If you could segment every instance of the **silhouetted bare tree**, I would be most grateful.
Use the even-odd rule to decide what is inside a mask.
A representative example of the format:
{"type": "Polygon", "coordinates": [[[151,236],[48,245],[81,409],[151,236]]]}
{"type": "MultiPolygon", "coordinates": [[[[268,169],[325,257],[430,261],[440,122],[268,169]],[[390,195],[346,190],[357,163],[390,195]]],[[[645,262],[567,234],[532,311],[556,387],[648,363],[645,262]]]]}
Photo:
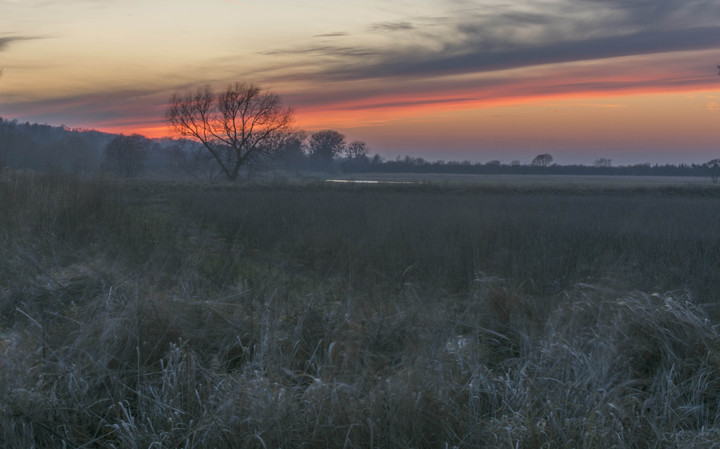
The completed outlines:
{"type": "Polygon", "coordinates": [[[179,135],[200,141],[219,165],[222,172],[229,181],[237,179],[240,168],[249,164],[259,155],[273,153],[281,140],[277,137],[288,133],[293,117],[292,109],[282,106],[279,96],[252,84],[234,83],[223,92],[215,93],[208,87],[198,89],[194,92],[176,93],[171,97],[166,113],[166,118],[172,130],[179,135]]]}
{"type": "Polygon", "coordinates": [[[347,157],[353,160],[362,160],[367,159],[369,150],[368,145],[363,141],[354,141],[347,145],[345,150],[347,157]]]}
{"type": "Polygon", "coordinates": [[[720,159],[714,159],[704,164],[709,170],[711,178],[713,183],[717,183],[720,176],[720,159]]]}
{"type": "Polygon", "coordinates": [[[546,167],[550,165],[553,161],[553,159],[552,155],[545,153],[544,154],[540,154],[535,157],[531,163],[532,166],[541,167],[546,167]]]}
{"type": "Polygon", "coordinates": [[[612,165],[612,161],[610,158],[606,158],[602,157],[595,160],[593,166],[599,168],[604,168],[611,167],[612,165]]]}

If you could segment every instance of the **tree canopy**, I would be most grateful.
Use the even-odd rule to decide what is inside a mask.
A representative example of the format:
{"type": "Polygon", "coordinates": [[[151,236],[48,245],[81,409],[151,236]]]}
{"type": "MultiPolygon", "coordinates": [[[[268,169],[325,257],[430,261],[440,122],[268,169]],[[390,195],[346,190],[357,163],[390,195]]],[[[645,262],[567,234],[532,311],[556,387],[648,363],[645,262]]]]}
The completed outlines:
{"type": "Polygon", "coordinates": [[[228,180],[236,180],[242,166],[249,166],[260,154],[271,154],[277,149],[281,140],[290,130],[293,117],[293,110],[282,105],[279,96],[252,84],[234,83],[224,91],[216,93],[209,86],[185,93],[180,92],[173,95],[166,111],[166,118],[172,130],[177,134],[200,142],[212,156],[228,180]]]}
{"type": "Polygon", "coordinates": [[[331,130],[322,130],[311,135],[309,144],[310,146],[310,154],[311,158],[321,161],[330,162],[336,156],[345,150],[345,136],[337,131],[331,130]]]}
{"type": "Polygon", "coordinates": [[[536,156],[531,163],[532,166],[541,167],[546,167],[552,164],[552,163],[554,159],[552,155],[545,153],[536,156]]]}

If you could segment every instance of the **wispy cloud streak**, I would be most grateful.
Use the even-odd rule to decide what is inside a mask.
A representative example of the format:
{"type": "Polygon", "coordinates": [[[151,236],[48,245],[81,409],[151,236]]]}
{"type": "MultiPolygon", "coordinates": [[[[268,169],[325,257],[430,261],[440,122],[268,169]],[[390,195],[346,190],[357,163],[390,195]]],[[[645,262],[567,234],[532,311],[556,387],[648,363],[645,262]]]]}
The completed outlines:
{"type": "Polygon", "coordinates": [[[720,27],[706,27],[702,28],[660,31],[652,30],[625,35],[531,45],[500,51],[471,50],[455,55],[446,56],[442,53],[429,52],[418,56],[417,52],[407,52],[365,67],[356,67],[346,70],[336,68],[329,71],[328,76],[333,78],[344,79],[361,76],[366,77],[421,75],[431,76],[494,71],[548,64],[592,60],[626,56],[720,48],[720,27]]]}
{"type": "Polygon", "coordinates": [[[411,30],[415,28],[412,23],[404,21],[400,21],[396,22],[383,22],[374,24],[369,27],[369,30],[375,32],[389,32],[400,31],[411,30]]]}
{"type": "Polygon", "coordinates": [[[39,39],[39,37],[25,36],[0,36],[0,51],[4,50],[11,44],[15,42],[39,39]]]}
{"type": "Polygon", "coordinates": [[[454,15],[432,19],[385,22],[369,25],[369,31],[377,33],[392,32],[392,39],[384,45],[366,46],[337,46],[293,47],[266,52],[270,54],[304,54],[315,57],[332,56],[346,56],[350,65],[346,71],[333,66],[326,70],[328,77],[402,76],[407,74],[438,73],[496,70],[540,64],[720,47],[720,3],[706,0],[608,0],[552,1],[533,8],[532,3],[516,2],[520,6],[492,5],[454,11],[454,15]],[[359,61],[351,58],[377,56],[372,61],[359,61]]]}

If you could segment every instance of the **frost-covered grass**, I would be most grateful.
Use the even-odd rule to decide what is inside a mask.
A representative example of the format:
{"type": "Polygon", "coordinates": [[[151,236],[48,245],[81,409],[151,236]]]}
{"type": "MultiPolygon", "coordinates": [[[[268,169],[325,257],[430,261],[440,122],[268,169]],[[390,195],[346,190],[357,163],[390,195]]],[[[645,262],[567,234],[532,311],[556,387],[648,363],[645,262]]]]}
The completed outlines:
{"type": "Polygon", "coordinates": [[[5,173],[0,180],[0,308],[0,440],[2,447],[210,448],[221,447],[431,447],[715,447],[720,439],[720,336],[717,329],[717,288],[720,281],[720,209],[714,189],[557,190],[497,187],[270,185],[234,186],[127,184],[5,173]]]}

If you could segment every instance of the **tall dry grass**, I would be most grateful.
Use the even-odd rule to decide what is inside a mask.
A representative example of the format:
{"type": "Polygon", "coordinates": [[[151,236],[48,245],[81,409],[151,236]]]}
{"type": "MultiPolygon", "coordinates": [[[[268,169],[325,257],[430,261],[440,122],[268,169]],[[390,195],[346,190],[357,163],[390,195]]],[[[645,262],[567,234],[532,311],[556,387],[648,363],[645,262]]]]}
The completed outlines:
{"type": "Polygon", "coordinates": [[[713,447],[718,443],[720,342],[712,307],[714,281],[717,234],[708,220],[718,213],[713,200],[687,191],[665,197],[651,190],[628,197],[613,193],[456,190],[423,187],[419,190],[266,186],[206,188],[164,185],[116,185],[105,182],[6,174],[0,181],[0,201],[9,207],[1,222],[0,298],[4,351],[0,358],[0,441],[3,447],[209,448],[214,447],[713,447]],[[651,295],[631,287],[634,282],[647,291],[676,291],[651,295]]]}
{"type": "Polygon", "coordinates": [[[273,265],[295,266],[331,277],[348,278],[366,290],[380,283],[420,283],[423,288],[465,294],[479,271],[501,276],[531,294],[555,294],[580,282],[604,282],[606,278],[627,288],[654,291],[688,288],[701,302],[713,302],[720,286],[720,229],[716,225],[720,210],[717,190],[697,189],[590,189],[469,187],[412,186],[313,186],[305,187],[261,187],[223,191],[206,191],[183,195],[184,213],[214,230],[244,255],[255,253],[274,259],[273,265]]]}

